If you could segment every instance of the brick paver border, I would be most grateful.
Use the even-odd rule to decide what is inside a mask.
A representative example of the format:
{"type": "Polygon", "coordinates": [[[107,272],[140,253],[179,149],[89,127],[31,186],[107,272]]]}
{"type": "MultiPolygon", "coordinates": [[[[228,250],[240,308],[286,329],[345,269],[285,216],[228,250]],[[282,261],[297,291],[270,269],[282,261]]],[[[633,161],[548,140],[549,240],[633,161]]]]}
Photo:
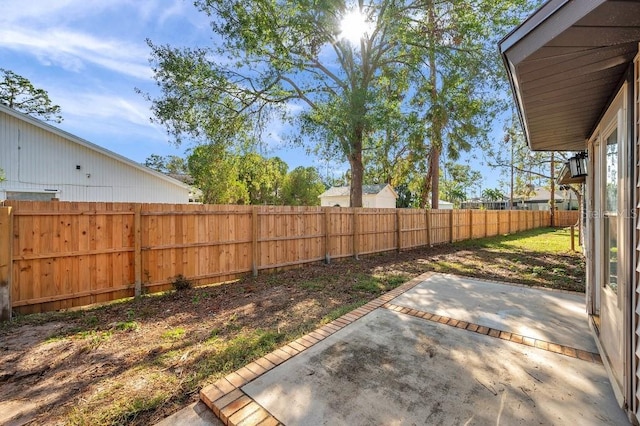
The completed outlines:
{"type": "Polygon", "coordinates": [[[584,351],[566,346],[527,337],[506,331],[486,327],[464,321],[391,304],[390,301],[433,276],[434,272],[427,272],[413,279],[358,308],[289,343],[203,388],[200,392],[200,398],[225,425],[237,425],[246,426],[253,425],[268,426],[283,425],[280,421],[249,396],[242,391],[241,387],[292,357],[297,355],[378,308],[382,308],[478,333],[541,349],[590,362],[603,363],[599,354],[584,351]]]}
{"type": "Polygon", "coordinates": [[[578,349],[568,346],[529,337],[503,330],[488,327],[473,323],[447,317],[427,312],[421,311],[389,303],[385,303],[382,307],[396,312],[466,330],[477,333],[527,346],[534,347],[547,351],[590,362],[602,364],[602,360],[599,354],[578,349]]]}

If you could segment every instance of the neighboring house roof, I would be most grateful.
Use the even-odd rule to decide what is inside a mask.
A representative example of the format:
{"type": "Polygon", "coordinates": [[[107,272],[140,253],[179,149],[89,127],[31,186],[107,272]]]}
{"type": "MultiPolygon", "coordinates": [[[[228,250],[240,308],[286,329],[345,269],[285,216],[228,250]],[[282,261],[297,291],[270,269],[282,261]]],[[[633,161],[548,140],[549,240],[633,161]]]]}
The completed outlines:
{"type": "MultiPolygon", "coordinates": [[[[387,187],[390,189],[395,197],[398,198],[396,191],[388,184],[376,184],[372,185],[363,185],[363,195],[378,195],[381,191],[387,187]]],[[[342,187],[332,187],[327,190],[318,197],[333,197],[350,196],[350,186],[344,186],[342,187]]]]}
{"type": "Polygon", "coordinates": [[[534,150],[584,150],[586,141],[637,51],[640,38],[640,27],[637,22],[640,15],[640,1],[576,0],[550,0],[500,42],[500,50],[505,64],[529,145],[534,150]]]}
{"type": "Polygon", "coordinates": [[[151,169],[125,157],[88,141],[24,113],[17,111],[0,103],[0,111],[48,132],[55,134],[61,137],[84,147],[100,153],[110,158],[135,168],[180,187],[189,190],[190,186],[178,180],[151,169]]]}
{"type": "MultiPolygon", "coordinates": [[[[549,190],[542,188],[535,188],[533,192],[530,196],[523,197],[525,202],[548,202],[551,198],[551,193],[549,190]]],[[[563,200],[566,198],[564,194],[560,192],[556,191],[555,194],[555,200],[563,200]]]]}

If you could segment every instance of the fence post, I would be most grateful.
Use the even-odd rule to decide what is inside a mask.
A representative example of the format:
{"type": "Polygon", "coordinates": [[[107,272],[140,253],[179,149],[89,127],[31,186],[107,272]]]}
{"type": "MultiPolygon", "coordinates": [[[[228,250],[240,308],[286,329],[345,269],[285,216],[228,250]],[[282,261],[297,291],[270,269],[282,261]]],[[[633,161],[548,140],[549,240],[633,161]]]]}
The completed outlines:
{"type": "Polygon", "coordinates": [[[484,237],[486,238],[488,235],[488,210],[484,210],[484,237]]]}
{"type": "Polygon", "coordinates": [[[258,245],[258,234],[259,236],[258,228],[259,224],[258,211],[258,207],[254,206],[252,209],[252,272],[254,277],[258,277],[258,258],[259,254],[258,245]]]}
{"type": "Polygon", "coordinates": [[[325,233],[325,263],[330,264],[330,247],[331,242],[330,233],[330,212],[329,207],[324,207],[325,233]]]}
{"type": "Polygon", "coordinates": [[[468,209],[469,219],[469,240],[472,240],[473,238],[473,213],[471,209],[468,209]]]}
{"type": "Polygon", "coordinates": [[[402,236],[401,221],[402,223],[401,216],[401,210],[397,208],[396,213],[396,217],[397,237],[397,251],[400,252],[402,248],[402,239],[401,241],[402,236]]]}
{"type": "Polygon", "coordinates": [[[142,294],[142,241],[141,218],[141,204],[135,204],[134,209],[134,269],[135,291],[136,298],[142,294]]]}
{"type": "Polygon", "coordinates": [[[450,228],[450,243],[453,243],[454,241],[453,231],[454,229],[454,210],[452,209],[451,208],[449,216],[450,228]]]}
{"type": "Polygon", "coordinates": [[[432,247],[432,245],[431,240],[432,242],[431,233],[431,210],[429,209],[425,209],[426,215],[426,234],[427,232],[426,238],[426,242],[427,246],[432,247]]]}
{"type": "Polygon", "coordinates": [[[0,321],[7,321],[11,319],[12,310],[11,293],[12,295],[13,255],[13,214],[12,207],[0,207],[0,321]]]}
{"type": "Polygon", "coordinates": [[[573,253],[575,250],[575,226],[573,225],[571,225],[570,230],[570,236],[571,240],[570,244],[571,250],[573,253]]]}
{"type": "Polygon", "coordinates": [[[353,208],[353,216],[352,220],[353,232],[353,244],[354,258],[359,261],[358,251],[359,253],[359,227],[358,212],[358,208],[353,208]]]}
{"type": "Polygon", "coordinates": [[[512,232],[512,226],[511,228],[512,220],[512,210],[509,210],[508,213],[508,234],[511,234],[512,232]]]}

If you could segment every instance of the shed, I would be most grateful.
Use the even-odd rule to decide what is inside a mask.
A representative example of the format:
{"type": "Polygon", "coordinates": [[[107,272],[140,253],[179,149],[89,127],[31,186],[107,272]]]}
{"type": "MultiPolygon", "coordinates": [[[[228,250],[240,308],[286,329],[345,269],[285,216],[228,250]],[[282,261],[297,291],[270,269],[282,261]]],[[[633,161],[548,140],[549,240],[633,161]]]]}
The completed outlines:
{"type": "Polygon", "coordinates": [[[60,201],[99,202],[189,203],[190,186],[177,180],[150,169],[131,160],[35,118],[0,104],[0,167],[4,174],[4,181],[0,182],[0,200],[9,199],[42,201],[55,199],[60,201]]]}
{"type": "Polygon", "coordinates": [[[438,200],[438,208],[441,210],[450,210],[454,209],[454,204],[450,202],[442,200],[438,200]]]}
{"type": "MultiPolygon", "coordinates": [[[[363,185],[363,207],[378,208],[396,208],[396,201],[398,196],[395,190],[388,184],[376,184],[374,185],[363,185]]],[[[334,187],[330,188],[319,196],[321,202],[321,206],[330,207],[350,207],[350,186],[334,187]]]]}

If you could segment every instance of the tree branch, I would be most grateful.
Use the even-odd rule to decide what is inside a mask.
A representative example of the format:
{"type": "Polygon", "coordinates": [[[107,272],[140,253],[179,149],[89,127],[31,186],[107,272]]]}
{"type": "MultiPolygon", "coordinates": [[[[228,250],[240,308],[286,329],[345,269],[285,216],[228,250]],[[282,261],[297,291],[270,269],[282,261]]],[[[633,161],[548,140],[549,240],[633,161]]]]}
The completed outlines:
{"type": "Polygon", "coordinates": [[[293,80],[288,77],[284,76],[280,76],[280,79],[290,84],[294,90],[297,94],[297,97],[309,105],[312,109],[317,109],[317,105],[310,99],[306,96],[306,95],[297,85],[293,80]]]}
{"type": "Polygon", "coordinates": [[[513,167],[517,171],[525,173],[529,173],[542,178],[551,179],[551,176],[547,175],[531,170],[527,170],[514,165],[512,165],[508,163],[494,163],[496,164],[487,163],[488,166],[493,167],[504,167],[509,168],[513,167]]]}

